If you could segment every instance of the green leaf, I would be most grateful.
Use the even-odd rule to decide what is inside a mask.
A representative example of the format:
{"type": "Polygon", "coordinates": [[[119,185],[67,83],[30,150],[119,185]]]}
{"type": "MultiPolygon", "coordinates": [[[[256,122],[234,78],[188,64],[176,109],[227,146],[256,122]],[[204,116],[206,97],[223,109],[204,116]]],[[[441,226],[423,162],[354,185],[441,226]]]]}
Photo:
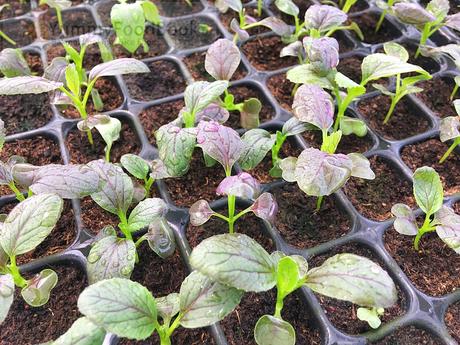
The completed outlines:
{"type": "Polygon", "coordinates": [[[3,224],[2,230],[0,233],[0,244],[4,250],[10,257],[28,252],[40,244],[50,233],[59,219],[63,208],[63,201],[59,196],[52,194],[41,194],[30,197],[13,208],[3,224]]]}
{"type": "Polygon", "coordinates": [[[185,91],[184,98],[185,103],[187,110],[192,114],[196,114],[204,109],[213,102],[228,88],[229,82],[225,80],[220,80],[210,83],[205,81],[201,81],[195,82],[188,86],[185,91]]]}
{"type": "Polygon", "coordinates": [[[432,167],[421,167],[416,170],[413,175],[413,188],[416,201],[419,207],[428,215],[432,215],[441,208],[443,200],[443,187],[438,173],[432,167]]]}
{"type": "Polygon", "coordinates": [[[121,121],[116,118],[108,116],[109,120],[108,122],[100,123],[95,125],[95,127],[103,139],[106,144],[105,152],[110,152],[112,146],[115,141],[119,139],[121,128],[121,121]]]}
{"type": "Polygon", "coordinates": [[[49,343],[49,345],[95,345],[102,344],[104,340],[106,333],[104,329],[98,326],[85,317],[81,317],[75,321],[67,332],[65,333],[56,340],[49,343]]]}
{"type": "Polygon", "coordinates": [[[8,314],[10,308],[13,302],[14,296],[14,292],[15,286],[13,277],[9,274],[4,275],[0,275],[0,325],[5,320],[8,314]]]}
{"type": "Polygon", "coordinates": [[[362,120],[346,116],[343,116],[340,121],[340,130],[342,131],[343,135],[349,135],[354,134],[359,137],[363,137],[366,136],[368,129],[366,123],[362,120]]]}
{"type": "Polygon", "coordinates": [[[22,77],[6,78],[0,79],[0,95],[7,95],[30,94],[39,94],[48,92],[57,89],[63,85],[62,83],[49,80],[42,77],[28,76],[20,76],[22,77]]]}
{"type": "Polygon", "coordinates": [[[136,249],[134,241],[123,238],[118,238],[115,236],[109,236],[103,238],[95,243],[91,249],[87,259],[87,268],[89,283],[92,284],[98,281],[117,277],[120,278],[129,278],[134,268],[135,263],[136,249]]]}
{"type": "Polygon", "coordinates": [[[403,62],[407,62],[409,59],[409,54],[407,50],[401,45],[395,42],[386,42],[383,47],[386,54],[390,56],[393,56],[399,59],[403,62]]]}
{"type": "Polygon", "coordinates": [[[276,0],[275,3],[276,7],[282,12],[292,16],[297,17],[299,13],[299,9],[297,5],[291,0],[276,0]]]}
{"type": "Polygon", "coordinates": [[[259,117],[260,112],[262,108],[262,103],[256,98],[251,98],[244,101],[243,106],[240,112],[241,127],[245,129],[257,128],[260,124],[259,117]]]}
{"type": "Polygon", "coordinates": [[[212,280],[208,277],[194,270],[183,282],[180,291],[180,311],[183,316],[180,322],[183,327],[188,328],[197,328],[209,326],[221,320],[227,315],[234,310],[239,303],[242,297],[244,292],[235,288],[221,284],[212,280]]]}
{"type": "Polygon", "coordinates": [[[162,24],[160,15],[157,6],[153,3],[147,0],[148,1],[142,1],[141,4],[142,7],[144,12],[145,19],[153,24],[158,26],[162,24]]]}
{"type": "Polygon", "coordinates": [[[48,301],[50,296],[51,291],[56,285],[58,281],[58,276],[53,270],[49,269],[43,269],[40,273],[36,275],[31,279],[27,281],[27,285],[21,290],[21,294],[23,298],[27,303],[33,307],[37,307],[45,305],[48,301]]]}
{"type": "Polygon", "coordinates": [[[383,309],[381,308],[374,308],[370,309],[364,308],[358,308],[357,311],[357,318],[368,323],[371,328],[376,329],[381,326],[381,321],[379,317],[379,310],[382,310],[382,315],[383,313],[383,309]]]}
{"type": "Polygon", "coordinates": [[[79,75],[74,64],[69,64],[66,68],[65,72],[66,84],[67,87],[75,96],[80,97],[81,92],[79,75]]]}
{"type": "Polygon", "coordinates": [[[267,131],[266,130],[257,128],[258,129],[252,129],[244,133],[242,137],[242,140],[245,145],[242,153],[238,160],[238,162],[243,170],[250,170],[256,167],[264,158],[271,149],[275,142],[276,138],[267,131]]]}
{"type": "Polygon", "coordinates": [[[299,268],[297,262],[293,259],[288,256],[279,260],[277,267],[277,288],[279,293],[283,298],[291,293],[299,287],[299,283],[300,277],[299,268]]]}
{"type": "Polygon", "coordinates": [[[154,332],[157,313],[155,301],[150,292],[144,287],[138,283],[122,278],[112,278],[112,279],[100,281],[86,288],[80,295],[78,302],[78,307],[81,313],[83,314],[96,324],[102,327],[107,331],[124,338],[142,340],[148,338],[154,332]]]}
{"type": "Polygon", "coordinates": [[[159,198],[149,198],[140,202],[131,212],[128,221],[129,228],[131,232],[139,230],[146,227],[151,223],[157,219],[164,216],[167,212],[169,208],[167,204],[163,200],[159,198]]]}
{"type": "Polygon", "coordinates": [[[345,253],[336,255],[328,259],[319,267],[311,269],[308,274],[306,285],[315,292],[334,298],[351,302],[360,306],[384,308],[390,307],[396,303],[397,299],[397,295],[396,286],[386,271],[369,259],[352,254],[345,253]]]}
{"type": "Polygon", "coordinates": [[[148,177],[148,174],[150,170],[148,163],[142,158],[134,154],[126,154],[121,157],[120,161],[124,169],[125,169],[132,175],[138,179],[143,180],[148,177]]]}
{"type": "Polygon", "coordinates": [[[286,75],[288,80],[296,84],[314,84],[323,88],[329,89],[333,89],[333,85],[331,83],[328,78],[321,76],[317,74],[313,65],[311,64],[304,64],[295,67],[289,70],[286,75]]]}
{"type": "Polygon", "coordinates": [[[115,30],[117,37],[116,42],[124,47],[131,53],[135,52],[143,42],[145,23],[145,19],[144,10],[139,2],[130,4],[126,3],[116,4],[113,6],[110,14],[112,25],[115,30]]]}
{"type": "Polygon", "coordinates": [[[295,331],[291,324],[285,321],[270,315],[265,315],[260,318],[256,324],[254,331],[255,342],[259,345],[295,345],[296,341],[296,336],[295,331]]]}
{"type": "Polygon", "coordinates": [[[195,269],[208,276],[212,279],[226,285],[232,286],[238,289],[257,292],[266,291],[274,287],[276,283],[276,277],[275,266],[270,256],[256,241],[244,234],[224,234],[211,237],[201,242],[192,252],[190,259],[191,266],[195,269]]]}

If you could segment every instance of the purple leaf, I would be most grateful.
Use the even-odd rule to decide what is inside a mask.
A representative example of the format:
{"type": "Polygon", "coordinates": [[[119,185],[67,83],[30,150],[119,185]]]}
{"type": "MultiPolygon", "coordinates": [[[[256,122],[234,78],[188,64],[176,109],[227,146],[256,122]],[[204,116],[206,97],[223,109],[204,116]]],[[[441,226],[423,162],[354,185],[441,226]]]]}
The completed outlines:
{"type": "Polygon", "coordinates": [[[283,48],[280,53],[280,57],[290,56],[297,57],[303,52],[303,47],[302,42],[298,41],[294,41],[296,42],[291,43],[283,48]]]}
{"type": "Polygon", "coordinates": [[[297,91],[294,98],[293,109],[294,114],[298,120],[312,124],[321,129],[328,129],[333,125],[334,109],[334,105],[331,97],[328,93],[318,86],[313,84],[303,84],[297,91]]]}
{"type": "Polygon", "coordinates": [[[30,69],[23,55],[21,50],[19,49],[6,48],[0,52],[0,70],[4,75],[4,76],[8,78],[20,76],[26,76],[31,75],[30,69]]]}
{"type": "Polygon", "coordinates": [[[210,121],[212,120],[217,122],[221,124],[225,123],[228,119],[230,115],[229,111],[219,105],[220,104],[214,103],[212,103],[209,105],[204,109],[196,114],[195,120],[195,124],[197,124],[201,121],[210,121]]]}
{"type": "Polygon", "coordinates": [[[418,229],[417,227],[415,215],[410,207],[404,204],[398,203],[391,208],[391,212],[396,218],[393,225],[396,231],[401,234],[406,235],[413,236],[417,235],[418,229]]]}
{"type": "Polygon", "coordinates": [[[65,83],[65,71],[69,63],[66,58],[62,57],[58,57],[54,58],[49,66],[47,66],[44,72],[44,77],[50,80],[65,83]]]}
{"type": "Polygon", "coordinates": [[[214,213],[214,212],[210,207],[208,202],[204,200],[199,200],[193,204],[189,210],[190,219],[190,223],[194,226],[200,226],[208,221],[214,213]]]}
{"type": "Polygon", "coordinates": [[[329,31],[330,29],[343,23],[348,19],[347,14],[335,7],[326,5],[314,5],[309,7],[305,14],[305,27],[308,29],[315,29],[321,32],[329,31]]]}
{"type": "Polygon", "coordinates": [[[427,11],[417,3],[398,3],[393,6],[394,12],[397,18],[403,22],[403,23],[415,25],[422,25],[426,23],[434,21],[436,19],[435,16],[427,11]]]}
{"type": "Polygon", "coordinates": [[[45,93],[57,89],[63,85],[62,83],[49,80],[42,77],[30,76],[20,76],[22,77],[6,78],[0,79],[0,95],[7,95],[30,94],[36,94],[45,93]]]}
{"type": "Polygon", "coordinates": [[[197,140],[198,146],[202,148],[203,152],[221,164],[228,173],[230,171],[234,164],[240,157],[244,149],[244,144],[236,131],[228,127],[223,126],[214,121],[207,122],[203,121],[198,124],[198,129],[197,140]]]}
{"type": "Polygon", "coordinates": [[[249,174],[245,172],[242,172],[238,174],[239,175],[226,177],[219,185],[216,191],[217,195],[225,195],[230,196],[230,195],[246,199],[255,199],[260,195],[261,189],[259,182],[249,174]]]}
{"type": "Polygon", "coordinates": [[[288,25],[280,19],[276,17],[267,17],[258,22],[258,24],[267,27],[273,31],[275,33],[280,36],[285,36],[290,35],[292,31],[290,26],[288,25]]]}
{"type": "Polygon", "coordinates": [[[443,142],[460,137],[460,120],[459,116],[451,116],[445,118],[441,120],[440,129],[440,140],[443,142]]]}
{"type": "Polygon", "coordinates": [[[337,67],[339,60],[339,45],[336,39],[327,37],[317,39],[309,37],[305,37],[303,41],[308,60],[313,64],[315,68],[319,73],[323,74],[327,74],[331,70],[337,67]]]}
{"type": "Polygon", "coordinates": [[[278,210],[278,205],[273,195],[266,192],[259,196],[251,207],[251,211],[258,217],[271,223],[273,223],[276,214],[278,210]]]}
{"type": "Polygon", "coordinates": [[[245,144],[245,148],[238,161],[238,162],[243,170],[250,170],[255,168],[264,158],[271,149],[275,142],[276,138],[267,131],[263,129],[258,128],[247,131],[243,134],[242,139],[245,144]]]}
{"type": "Polygon", "coordinates": [[[441,225],[436,226],[436,231],[439,237],[452,249],[458,254],[460,254],[460,216],[456,214],[453,210],[445,206],[444,206],[436,213],[435,218],[441,225]]]}
{"type": "Polygon", "coordinates": [[[452,15],[448,16],[446,21],[445,25],[455,30],[460,31],[460,13],[459,13],[452,15]]]}
{"type": "Polygon", "coordinates": [[[128,74],[137,73],[149,73],[150,70],[146,64],[136,59],[132,58],[122,58],[100,64],[96,66],[90,71],[89,77],[90,81],[103,76],[111,76],[128,74]]]}
{"type": "Polygon", "coordinates": [[[238,36],[238,40],[241,41],[247,40],[249,37],[249,33],[245,30],[241,29],[239,24],[237,20],[235,18],[231,21],[230,25],[230,29],[238,36]]]}
{"type": "Polygon", "coordinates": [[[219,39],[208,48],[205,59],[205,68],[208,73],[217,80],[230,80],[240,64],[241,56],[239,49],[232,41],[225,39],[219,39]]]}

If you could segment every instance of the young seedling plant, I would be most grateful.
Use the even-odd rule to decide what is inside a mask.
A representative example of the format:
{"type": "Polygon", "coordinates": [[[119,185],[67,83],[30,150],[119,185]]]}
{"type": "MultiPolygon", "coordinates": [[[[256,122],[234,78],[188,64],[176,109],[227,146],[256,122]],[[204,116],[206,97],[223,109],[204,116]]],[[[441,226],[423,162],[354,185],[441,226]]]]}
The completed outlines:
{"type": "MultiPolygon", "coordinates": [[[[14,46],[15,46],[18,44],[4,32],[1,29],[0,31],[0,37],[2,38],[9,43],[14,46]]],[[[0,13],[4,10],[10,7],[10,5],[8,4],[3,4],[5,5],[0,5],[0,13]]]]}
{"type": "Polygon", "coordinates": [[[460,124],[460,100],[455,100],[453,103],[458,116],[452,116],[441,119],[440,130],[440,139],[442,142],[446,142],[450,140],[453,140],[452,144],[442,157],[440,160],[440,163],[443,163],[450,155],[459,144],[460,146],[460,130],[459,132],[460,124]]]}
{"type": "Polygon", "coordinates": [[[84,316],[77,320],[65,334],[49,345],[66,344],[73,341],[78,334],[79,342],[86,344],[102,344],[107,331],[121,338],[144,340],[157,333],[160,339],[160,345],[171,345],[171,338],[177,328],[200,328],[209,326],[221,320],[236,308],[242,297],[243,291],[214,281],[202,274],[195,271],[185,278],[181,285],[179,293],[172,293],[164,297],[154,298],[149,290],[140,284],[123,278],[113,278],[101,281],[91,285],[84,290],[78,298],[78,309],[84,316]]]}
{"type": "Polygon", "coordinates": [[[270,290],[276,286],[277,290],[277,297],[274,315],[265,315],[260,318],[255,327],[254,336],[258,345],[292,345],[296,343],[295,332],[292,326],[281,317],[285,298],[294,291],[304,286],[326,296],[351,302],[360,306],[358,316],[369,323],[374,329],[380,325],[379,315],[383,313],[382,309],[394,305],[398,299],[395,285],[387,272],[369,259],[352,254],[338,254],[328,259],[319,267],[310,269],[306,260],[301,255],[286,256],[282,253],[275,252],[270,255],[261,245],[251,238],[243,234],[224,234],[210,237],[194,248],[190,257],[190,261],[192,268],[211,279],[223,285],[233,287],[244,292],[261,292],[270,290]]]}
{"type": "Polygon", "coordinates": [[[116,34],[116,38],[114,44],[120,44],[132,54],[142,45],[144,52],[148,52],[150,48],[144,39],[146,22],[149,22],[157,26],[161,26],[162,24],[158,9],[154,3],[148,0],[135,1],[134,3],[127,3],[127,0],[118,0],[119,3],[113,6],[110,14],[112,25],[116,34]]]}
{"type": "Polygon", "coordinates": [[[62,15],[62,10],[69,9],[72,5],[72,1],[68,0],[40,0],[39,2],[39,6],[46,5],[55,10],[57,19],[58,19],[58,26],[60,30],[63,35],[66,35],[63,24],[62,15]]]}
{"type": "Polygon", "coordinates": [[[416,202],[425,215],[423,223],[420,227],[416,220],[416,216],[409,206],[402,204],[396,204],[392,207],[391,212],[396,218],[394,222],[394,227],[397,232],[404,235],[414,236],[414,250],[419,250],[420,241],[425,234],[435,232],[443,242],[457,253],[460,254],[460,216],[456,214],[453,210],[443,205],[443,187],[438,173],[432,167],[421,167],[416,170],[413,175],[413,189],[416,202]]]}
{"type": "Polygon", "coordinates": [[[260,184],[257,180],[247,173],[243,172],[235,176],[226,177],[219,185],[216,192],[219,195],[228,197],[228,217],[213,211],[207,201],[203,200],[199,200],[192,205],[189,211],[190,217],[190,223],[194,226],[200,226],[205,223],[213,216],[222,219],[228,223],[229,227],[229,233],[234,233],[234,224],[239,218],[248,213],[253,212],[256,216],[269,222],[273,222],[275,216],[278,208],[276,201],[271,193],[262,193],[260,184]],[[254,200],[253,204],[235,215],[236,201],[236,197],[248,200],[254,200]]]}

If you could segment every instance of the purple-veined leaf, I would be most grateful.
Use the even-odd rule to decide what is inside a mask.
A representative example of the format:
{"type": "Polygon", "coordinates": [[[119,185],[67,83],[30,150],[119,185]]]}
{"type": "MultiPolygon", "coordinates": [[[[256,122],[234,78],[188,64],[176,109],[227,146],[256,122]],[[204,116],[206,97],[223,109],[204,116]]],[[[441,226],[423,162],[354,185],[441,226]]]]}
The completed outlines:
{"type": "Polygon", "coordinates": [[[225,123],[228,119],[230,115],[229,111],[226,109],[222,107],[217,103],[212,103],[209,105],[204,109],[196,114],[195,120],[195,124],[197,124],[201,121],[210,121],[212,120],[217,122],[221,124],[225,123]]]}
{"type": "Polygon", "coordinates": [[[216,100],[227,89],[229,84],[228,81],[219,80],[211,83],[204,81],[195,82],[189,85],[185,90],[184,99],[187,111],[195,115],[203,110],[216,100]]]}
{"type": "Polygon", "coordinates": [[[53,270],[49,269],[43,269],[40,273],[35,275],[33,278],[27,281],[27,285],[21,290],[21,294],[23,298],[30,306],[34,307],[38,307],[44,305],[48,302],[50,295],[51,291],[56,285],[58,280],[58,276],[53,270]]]}
{"type": "Polygon", "coordinates": [[[262,103],[256,98],[251,98],[244,101],[243,106],[240,112],[240,117],[241,127],[245,129],[251,129],[256,128],[260,125],[259,116],[260,112],[262,109],[262,103]]]}
{"type": "Polygon", "coordinates": [[[86,119],[82,120],[77,123],[77,128],[81,131],[88,131],[94,128],[98,125],[107,124],[110,122],[110,116],[101,114],[97,114],[92,116],[88,116],[86,119]]]}
{"type": "Polygon", "coordinates": [[[13,278],[9,273],[4,275],[0,275],[0,325],[5,320],[8,314],[10,308],[13,302],[14,296],[14,292],[15,286],[13,278]]]}
{"type": "MultiPolygon", "coordinates": [[[[196,129],[181,128],[173,125],[168,124],[161,127],[156,133],[156,138],[159,151],[159,156],[164,165],[169,176],[183,176],[188,171],[190,162],[196,143],[196,129]]],[[[156,179],[163,174],[157,174],[162,171],[164,174],[164,169],[151,169],[157,173],[155,173],[156,179]]],[[[155,168],[162,168],[161,164],[155,168]]]]}
{"type": "Polygon", "coordinates": [[[388,273],[375,263],[367,258],[352,254],[345,253],[343,254],[338,254],[326,260],[321,266],[312,269],[308,272],[306,285],[315,292],[334,298],[351,302],[360,306],[370,307],[385,308],[393,306],[397,300],[397,291],[394,283],[388,273]]]}
{"type": "Polygon", "coordinates": [[[432,22],[436,19],[434,15],[427,11],[417,3],[396,3],[393,7],[394,12],[397,18],[403,22],[403,23],[415,25],[423,25],[426,23],[432,22]]]}
{"type": "Polygon", "coordinates": [[[458,12],[457,14],[451,15],[448,16],[446,21],[445,25],[455,30],[460,31],[460,15],[458,12]]]}
{"type": "Polygon", "coordinates": [[[6,48],[0,52],[0,70],[5,77],[9,78],[21,76],[27,76],[31,75],[30,69],[20,49],[6,48]]]}
{"type": "Polygon", "coordinates": [[[243,134],[242,139],[245,145],[240,157],[239,156],[238,162],[243,170],[250,170],[256,167],[264,158],[271,149],[275,143],[276,137],[267,131],[263,129],[256,128],[248,131],[243,134]]]}
{"type": "Polygon", "coordinates": [[[148,231],[146,235],[147,240],[150,247],[158,256],[164,259],[174,254],[176,247],[174,233],[171,226],[164,217],[160,217],[151,223],[150,223],[148,231]]]}
{"type": "Polygon", "coordinates": [[[255,199],[260,195],[261,191],[261,187],[258,181],[253,177],[249,174],[245,172],[242,172],[237,175],[227,177],[218,185],[216,192],[217,195],[237,196],[236,197],[247,199],[255,199]]]}
{"type": "Polygon", "coordinates": [[[160,198],[148,198],[138,203],[134,209],[130,213],[128,221],[129,229],[132,232],[134,232],[148,226],[150,224],[160,218],[165,216],[169,209],[168,205],[160,198]]]}
{"type": "Polygon", "coordinates": [[[275,345],[279,344],[288,345],[295,345],[296,341],[296,334],[294,329],[292,325],[288,322],[271,315],[263,315],[257,322],[255,326],[254,333],[255,340],[258,345],[275,345]]]}
{"type": "Polygon", "coordinates": [[[410,207],[404,204],[399,203],[392,206],[391,212],[396,218],[393,225],[396,231],[401,234],[405,235],[414,236],[418,234],[418,228],[416,223],[416,219],[415,215],[410,207]]]}
{"type": "Polygon", "coordinates": [[[11,156],[8,160],[8,161],[4,163],[4,162],[0,161],[0,185],[7,185],[12,182],[14,181],[13,174],[13,169],[16,164],[20,164],[25,163],[25,159],[23,157],[17,156],[11,156]]]}
{"type": "Polygon", "coordinates": [[[175,315],[177,315],[180,310],[180,302],[178,293],[171,293],[166,296],[157,298],[156,299],[156,305],[159,316],[166,322],[170,321],[175,315]]]}
{"type": "Polygon", "coordinates": [[[65,77],[65,73],[66,69],[69,64],[69,63],[66,58],[62,57],[57,57],[52,60],[52,61],[50,65],[46,67],[44,72],[44,76],[46,79],[58,82],[64,83],[66,82],[65,77]]]}
{"type": "Polygon", "coordinates": [[[321,129],[328,129],[333,125],[334,105],[332,101],[332,97],[325,91],[317,85],[309,84],[304,84],[298,88],[294,98],[293,106],[293,112],[297,119],[303,122],[311,123],[321,129]]]}
{"type": "Polygon", "coordinates": [[[288,25],[280,19],[276,17],[266,17],[258,22],[258,25],[261,25],[266,27],[270,29],[276,34],[280,36],[285,36],[290,35],[292,31],[290,26],[288,25]]]}
{"type": "Polygon", "coordinates": [[[35,166],[28,164],[18,164],[13,167],[12,172],[14,179],[21,186],[29,188],[35,194],[53,193],[65,199],[75,199],[84,197],[92,194],[100,190],[100,179],[98,174],[92,169],[85,165],[65,165],[51,164],[43,166],[35,166]]]}
{"type": "Polygon", "coordinates": [[[258,217],[262,219],[271,223],[274,221],[276,214],[278,210],[278,205],[273,195],[269,193],[265,192],[259,196],[251,207],[251,211],[258,217]]]}
{"type": "Polygon", "coordinates": [[[308,29],[315,29],[321,32],[325,32],[345,22],[348,18],[346,13],[335,7],[326,5],[313,5],[308,8],[305,14],[305,27],[308,29]]]}
{"type": "Polygon", "coordinates": [[[291,117],[288,121],[286,121],[282,128],[282,134],[285,136],[292,136],[303,133],[304,132],[308,130],[313,130],[317,129],[315,125],[314,127],[312,124],[300,121],[295,117],[291,117]]]}
{"type": "Polygon", "coordinates": [[[452,249],[458,254],[460,254],[460,216],[456,214],[453,210],[443,205],[440,210],[436,213],[435,218],[441,225],[436,226],[436,231],[439,237],[452,249]]]}
{"type": "Polygon", "coordinates": [[[7,78],[0,79],[0,95],[7,95],[30,94],[37,94],[44,93],[55,90],[62,86],[62,83],[49,80],[42,77],[30,76],[19,76],[21,77],[7,78]]]}
{"type": "Polygon", "coordinates": [[[309,61],[314,66],[317,71],[323,75],[325,75],[330,71],[335,68],[336,68],[339,62],[339,46],[337,40],[334,38],[326,37],[315,39],[317,38],[306,37],[303,41],[303,45],[305,48],[306,54],[309,61]]]}
{"type": "Polygon", "coordinates": [[[230,171],[235,163],[239,158],[244,150],[244,144],[236,131],[228,127],[223,126],[216,122],[212,121],[208,122],[203,121],[198,124],[197,145],[202,148],[203,152],[221,164],[226,171],[230,171]]]}
{"type": "Polygon", "coordinates": [[[224,13],[227,12],[228,8],[230,8],[234,11],[240,13],[243,9],[243,5],[241,1],[242,0],[217,0],[215,4],[215,5],[219,10],[220,11],[224,13]]]}
{"type": "Polygon", "coordinates": [[[208,73],[217,80],[230,80],[237,69],[241,61],[241,55],[239,49],[232,41],[225,39],[219,39],[208,48],[205,59],[205,68],[208,73]]]}
{"type": "Polygon", "coordinates": [[[79,36],[79,40],[80,46],[86,46],[102,42],[104,41],[102,37],[100,35],[93,33],[88,33],[79,36]]]}
{"type": "Polygon", "coordinates": [[[239,24],[237,20],[234,18],[233,18],[230,24],[230,29],[238,36],[238,40],[240,41],[244,41],[248,39],[250,37],[249,33],[245,30],[241,29],[239,24]]]}
{"type": "Polygon", "coordinates": [[[168,173],[167,168],[164,163],[161,159],[156,159],[151,162],[151,171],[150,175],[153,179],[157,180],[173,177],[168,173]]]}
{"type": "Polygon", "coordinates": [[[100,77],[107,76],[112,76],[128,74],[137,73],[149,73],[150,70],[146,64],[136,59],[132,58],[122,58],[103,63],[96,66],[90,71],[89,77],[90,81],[100,77]]]}
{"type": "Polygon", "coordinates": [[[440,125],[440,140],[443,142],[454,139],[460,137],[460,120],[459,116],[451,116],[442,119],[440,125]]]}
{"type": "Polygon", "coordinates": [[[369,160],[363,155],[359,153],[351,153],[347,155],[350,160],[351,160],[352,164],[351,176],[357,177],[365,179],[369,179],[371,180],[375,179],[375,174],[371,169],[369,160]]]}
{"type": "Polygon", "coordinates": [[[282,171],[282,177],[285,181],[290,182],[296,182],[296,168],[297,160],[299,160],[295,157],[289,157],[284,159],[280,162],[279,166],[282,171]]]}
{"type": "Polygon", "coordinates": [[[208,221],[215,212],[212,210],[209,204],[206,200],[199,200],[193,204],[190,208],[189,211],[190,219],[190,223],[194,226],[200,226],[208,221]]]}

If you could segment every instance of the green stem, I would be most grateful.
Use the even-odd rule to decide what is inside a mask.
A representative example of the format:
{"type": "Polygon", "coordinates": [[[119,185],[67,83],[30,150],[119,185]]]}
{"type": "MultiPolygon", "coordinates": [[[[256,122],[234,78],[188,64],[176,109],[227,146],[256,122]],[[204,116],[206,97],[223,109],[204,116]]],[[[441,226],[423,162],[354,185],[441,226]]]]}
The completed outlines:
{"type": "Polygon", "coordinates": [[[148,178],[144,178],[144,186],[146,194],[145,198],[149,198],[150,194],[150,190],[155,180],[151,176],[147,179],[148,178]]]}
{"type": "Polygon", "coordinates": [[[146,240],[146,239],[145,235],[144,235],[140,237],[135,243],[136,248],[138,248],[141,243],[146,240]]]}
{"type": "Polygon", "coordinates": [[[105,158],[106,162],[110,162],[110,157],[111,145],[109,146],[107,146],[105,152],[105,158]]]}
{"type": "Polygon", "coordinates": [[[272,148],[272,163],[273,167],[275,167],[280,159],[279,157],[279,153],[282,147],[282,146],[287,138],[287,136],[280,134],[282,133],[278,131],[276,136],[276,140],[275,144],[272,148]]]}
{"type": "Polygon", "coordinates": [[[417,234],[414,240],[414,249],[418,251],[419,249],[419,245],[420,241],[423,236],[424,235],[429,232],[435,231],[436,228],[430,224],[430,215],[426,213],[424,222],[421,228],[419,229],[417,234]]]}
{"type": "Polygon", "coordinates": [[[318,212],[320,210],[322,203],[322,202],[324,198],[325,197],[321,196],[317,198],[316,210],[314,211],[318,212]]]}
{"type": "Polygon", "coordinates": [[[172,324],[169,328],[168,333],[167,332],[168,337],[172,337],[171,336],[176,329],[180,326],[180,322],[183,316],[182,313],[179,313],[179,314],[176,318],[172,324]]]}
{"type": "Polygon", "coordinates": [[[379,31],[387,13],[387,10],[384,10],[381,14],[381,15],[378,22],[376,26],[375,32],[377,33],[379,31]]]}
{"type": "Polygon", "coordinates": [[[234,195],[229,195],[228,198],[228,216],[229,232],[230,234],[234,233],[235,212],[235,208],[236,198],[234,195]]]}
{"type": "Polygon", "coordinates": [[[58,21],[58,25],[61,32],[65,34],[64,29],[63,31],[63,27],[62,14],[60,9],[56,7],[57,8],[55,8],[58,21]]]}
{"type": "Polygon", "coordinates": [[[415,54],[415,59],[416,57],[417,59],[421,52],[421,47],[426,44],[426,42],[430,35],[431,28],[431,24],[429,23],[425,24],[425,25],[421,34],[421,36],[419,44],[417,50],[415,54]]]}
{"type": "Polygon", "coordinates": [[[0,37],[1,37],[5,40],[12,45],[17,45],[15,41],[13,40],[7,35],[2,31],[0,29],[0,37]]]}
{"type": "Polygon", "coordinates": [[[383,122],[385,124],[387,124],[391,117],[394,111],[396,104],[397,104],[396,97],[392,97],[392,101],[389,109],[387,113],[383,122]]]}
{"type": "Polygon", "coordinates": [[[452,144],[442,157],[439,162],[439,163],[443,163],[449,156],[453,151],[460,143],[460,137],[457,137],[452,144]]]}
{"type": "Polygon", "coordinates": [[[9,270],[11,274],[12,275],[16,286],[23,288],[24,287],[27,285],[27,280],[24,279],[21,275],[17,266],[16,261],[16,257],[14,256],[10,256],[10,261],[9,270]]]}
{"type": "Polygon", "coordinates": [[[280,295],[280,291],[278,288],[277,293],[277,297],[274,316],[277,318],[282,320],[281,313],[282,310],[284,306],[284,297],[280,295]]]}
{"type": "Polygon", "coordinates": [[[257,8],[257,12],[259,18],[262,14],[263,0],[258,0],[257,8]]]}
{"type": "Polygon", "coordinates": [[[119,226],[120,229],[127,239],[132,240],[133,240],[132,235],[128,228],[129,228],[128,222],[127,219],[126,214],[124,211],[120,210],[118,210],[118,216],[121,222],[121,223],[119,226]]]}
{"type": "Polygon", "coordinates": [[[21,192],[16,186],[14,181],[11,181],[8,185],[11,190],[15,193],[16,197],[17,200],[20,201],[20,202],[25,200],[25,198],[23,194],[21,192]]]}
{"type": "Polygon", "coordinates": [[[456,84],[450,96],[450,100],[452,101],[456,94],[458,90],[459,86],[460,85],[456,84]]]}

